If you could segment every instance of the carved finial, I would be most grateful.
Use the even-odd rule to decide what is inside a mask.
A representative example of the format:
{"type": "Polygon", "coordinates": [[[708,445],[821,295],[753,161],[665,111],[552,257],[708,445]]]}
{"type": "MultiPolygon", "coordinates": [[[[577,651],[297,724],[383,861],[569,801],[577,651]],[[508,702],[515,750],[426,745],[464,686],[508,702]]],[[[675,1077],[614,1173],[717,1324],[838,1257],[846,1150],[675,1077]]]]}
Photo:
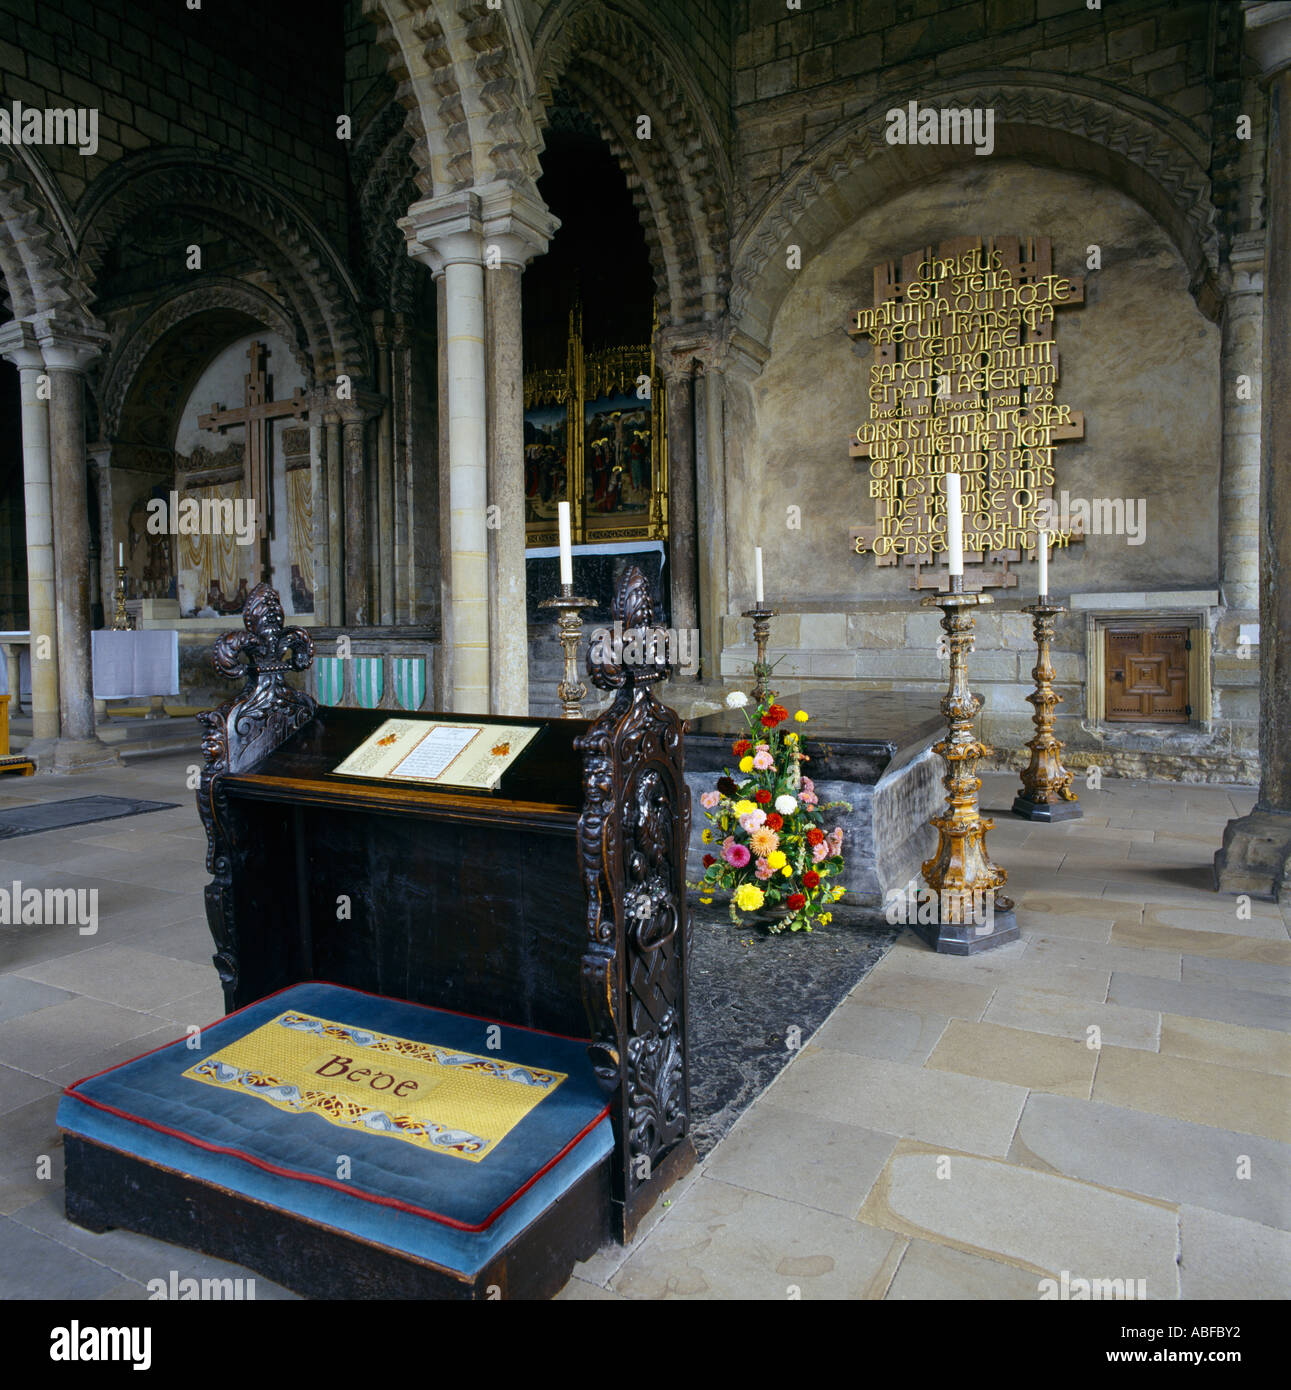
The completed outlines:
{"type": "Polygon", "coordinates": [[[668,659],[668,632],[657,625],[650,585],[639,566],[629,565],[621,575],[611,610],[619,630],[613,642],[593,638],[588,655],[588,674],[593,684],[604,690],[617,690],[630,682],[635,688],[668,678],[672,669],[668,659]]]}
{"type": "Polygon", "coordinates": [[[312,640],[302,628],[284,628],[284,612],[278,592],[269,583],[261,583],[252,591],[243,608],[244,631],[223,634],[215,643],[212,658],[217,673],[229,679],[246,675],[248,687],[254,683],[258,674],[306,670],[313,662],[312,640]]]}

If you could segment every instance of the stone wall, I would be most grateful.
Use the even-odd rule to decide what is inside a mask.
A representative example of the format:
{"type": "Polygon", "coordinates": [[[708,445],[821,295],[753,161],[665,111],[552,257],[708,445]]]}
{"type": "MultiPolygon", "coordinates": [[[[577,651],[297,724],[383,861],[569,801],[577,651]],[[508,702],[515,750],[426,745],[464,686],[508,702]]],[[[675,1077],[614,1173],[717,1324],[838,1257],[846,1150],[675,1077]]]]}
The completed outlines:
{"type": "Polygon", "coordinates": [[[5,23],[0,41],[0,91],[5,101],[40,108],[86,107],[99,110],[99,149],[87,158],[70,145],[39,148],[67,202],[74,204],[99,174],[124,155],[152,147],[174,146],[233,154],[257,165],[284,191],[300,201],[343,249],[347,234],[344,149],[335,132],[342,98],[337,16],[334,24],[319,23],[319,8],[292,0],[229,0],[194,11],[166,0],[136,0],[128,6],[92,5],[80,0],[4,0],[5,23]]]}

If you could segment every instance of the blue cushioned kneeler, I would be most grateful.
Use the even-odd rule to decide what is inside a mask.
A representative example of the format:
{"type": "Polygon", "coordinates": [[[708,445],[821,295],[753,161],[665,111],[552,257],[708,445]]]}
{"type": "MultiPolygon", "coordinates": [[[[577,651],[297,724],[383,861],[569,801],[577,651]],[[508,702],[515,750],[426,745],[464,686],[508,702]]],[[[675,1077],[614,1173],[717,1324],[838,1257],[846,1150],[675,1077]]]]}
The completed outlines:
{"type": "Polygon", "coordinates": [[[305,983],[267,997],[203,1030],[200,1049],[190,1049],[184,1039],[67,1088],[57,1118],[64,1131],[210,1183],[308,1220],[470,1276],[476,1272],[612,1151],[612,1134],[605,1100],[597,1084],[582,1041],[501,1025],[496,1056],[510,1062],[567,1073],[568,1078],[531,1110],[477,1163],[354,1127],[339,1127],[316,1114],[283,1112],[256,1096],[183,1077],[190,1066],[289,1010],[441,1047],[486,1055],[486,1021],[320,983],[305,983]],[[338,1180],[338,1154],[350,1158],[350,1176],[338,1180]]]}

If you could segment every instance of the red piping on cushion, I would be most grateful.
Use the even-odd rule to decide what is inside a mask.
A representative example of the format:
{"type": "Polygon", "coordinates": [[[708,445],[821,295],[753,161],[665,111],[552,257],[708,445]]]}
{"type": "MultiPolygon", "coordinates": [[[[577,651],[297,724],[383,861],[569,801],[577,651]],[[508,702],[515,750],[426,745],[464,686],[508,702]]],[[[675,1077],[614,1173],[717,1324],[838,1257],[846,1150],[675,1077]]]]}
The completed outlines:
{"type": "Polygon", "coordinates": [[[75,1094],[69,1087],[65,1094],[71,1098],[144,1127],[167,1135],[206,1151],[235,1157],[263,1170],[283,1177],[326,1187],[369,1202],[413,1214],[467,1233],[480,1233],[488,1229],[501,1215],[587,1136],[610,1112],[609,1104],[527,1181],[481,1223],[472,1225],[397,1199],[366,1192],[349,1184],[281,1167],[232,1147],[217,1145],[80,1094],[75,1094]]]}

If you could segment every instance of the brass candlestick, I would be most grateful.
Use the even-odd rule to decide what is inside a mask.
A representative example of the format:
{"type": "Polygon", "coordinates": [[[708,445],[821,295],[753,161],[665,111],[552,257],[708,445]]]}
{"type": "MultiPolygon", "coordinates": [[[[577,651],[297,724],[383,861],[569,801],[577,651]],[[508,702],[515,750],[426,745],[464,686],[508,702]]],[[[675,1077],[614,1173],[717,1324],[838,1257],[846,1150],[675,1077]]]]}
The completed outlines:
{"type": "Polygon", "coordinates": [[[778,615],[776,610],[766,609],[760,601],[754,609],[743,611],[742,616],[752,618],[754,623],[754,636],[757,652],[754,665],[755,686],[752,693],[755,701],[760,703],[771,694],[769,683],[772,669],[766,658],[771,619],[778,615]]]}
{"type": "Polygon", "coordinates": [[[555,609],[559,613],[558,636],[564,652],[564,676],[558,687],[558,694],[562,704],[562,718],[574,719],[582,718],[581,702],[587,693],[587,686],[579,676],[577,659],[582,630],[582,611],[596,607],[594,600],[573,595],[572,584],[562,584],[560,596],[542,601],[539,607],[555,609]]]}
{"type": "Polygon", "coordinates": [[[983,701],[968,688],[966,658],[975,624],[971,609],[994,602],[986,593],[964,593],[962,576],[951,576],[951,592],[926,596],[921,606],[939,606],[945,613],[940,625],[949,638],[950,684],[940,707],[948,722],[948,733],[933,749],[946,761],[947,810],[929,822],[939,832],[936,853],[922,867],[923,878],[936,897],[935,921],[910,926],[938,952],[967,955],[1019,939],[1012,901],[1000,893],[1008,875],[992,863],[984,839],[995,822],[980,815],[977,793],[981,783],[975,772],[978,761],[993,752],[977,738],[973,727],[983,701]]]}
{"type": "Polygon", "coordinates": [[[113,630],[133,630],[134,623],[126,608],[126,570],[124,566],[117,566],[116,571],[115,602],[113,624],[113,630]]]}
{"type": "Polygon", "coordinates": [[[1026,698],[1034,707],[1035,736],[1025,745],[1030,749],[1030,762],[1021,775],[1022,789],[1013,802],[1012,813],[1032,820],[1050,822],[1078,818],[1084,814],[1077,797],[1070,789],[1074,776],[1061,764],[1062,744],[1054,735],[1054,710],[1063,699],[1052,687],[1055,674],[1051,661],[1051,647],[1057,615],[1067,610],[1062,606],[1050,603],[1046,595],[1041,595],[1035,603],[1020,610],[1033,615],[1033,627],[1037,650],[1037,662],[1032,672],[1036,690],[1026,698]]]}

